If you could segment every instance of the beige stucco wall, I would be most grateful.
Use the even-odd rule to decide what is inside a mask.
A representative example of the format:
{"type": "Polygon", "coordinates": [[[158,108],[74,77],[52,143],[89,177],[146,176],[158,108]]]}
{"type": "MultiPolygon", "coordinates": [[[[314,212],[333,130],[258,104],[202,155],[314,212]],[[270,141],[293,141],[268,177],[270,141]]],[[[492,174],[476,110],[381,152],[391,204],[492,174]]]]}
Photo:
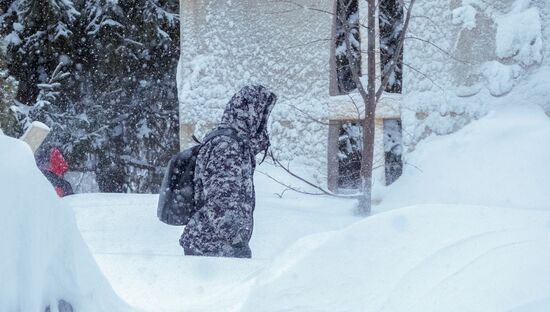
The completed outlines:
{"type": "MultiPolygon", "coordinates": [[[[272,116],[270,130],[274,150],[283,158],[292,162],[305,163],[320,182],[325,182],[327,177],[327,163],[328,121],[336,119],[358,119],[357,109],[348,96],[329,97],[330,49],[330,39],[332,27],[332,15],[303,8],[308,7],[328,11],[333,11],[334,0],[297,0],[296,4],[266,0],[236,0],[228,1],[206,0],[180,0],[182,52],[179,65],[178,86],[180,103],[181,137],[182,149],[192,144],[191,136],[194,132],[199,137],[215,126],[228,99],[243,85],[251,83],[261,83],[272,89],[280,98],[272,116]]],[[[399,96],[386,95],[382,100],[377,111],[376,143],[375,150],[377,162],[383,163],[382,118],[400,118],[399,104],[401,100],[399,96]]],[[[356,95],[351,96],[358,105],[363,106],[361,99],[356,95]]]]}
{"type": "MultiPolygon", "coordinates": [[[[357,119],[360,114],[353,103],[362,106],[359,96],[329,97],[329,64],[332,17],[327,14],[304,9],[310,7],[332,11],[334,0],[295,0],[296,4],[266,0],[181,0],[182,52],[179,66],[178,83],[181,125],[181,147],[189,146],[191,133],[196,133],[199,137],[216,124],[229,97],[242,86],[249,83],[263,83],[279,94],[279,102],[273,114],[270,126],[274,149],[287,161],[306,163],[320,181],[326,181],[327,142],[329,135],[328,121],[357,119]]],[[[433,133],[444,134],[451,133],[484,114],[493,97],[487,90],[487,82],[480,71],[481,66],[490,61],[498,61],[505,65],[515,63],[510,59],[498,59],[495,54],[495,18],[510,11],[513,0],[483,1],[439,0],[435,1],[417,0],[404,53],[403,96],[385,95],[377,110],[375,161],[383,164],[382,123],[384,118],[402,118],[404,141],[410,151],[422,139],[433,133]],[[476,8],[475,28],[467,28],[453,20],[453,10],[468,2],[476,8]]],[[[550,7],[545,0],[531,0],[528,5],[538,8],[541,16],[545,58],[542,63],[522,68],[522,79],[527,78],[540,67],[550,65],[550,7]]],[[[550,116],[549,96],[531,96],[533,102],[545,103],[550,116]]],[[[365,1],[361,1],[362,20],[366,13],[365,1]]],[[[365,32],[361,32],[362,41],[366,42],[365,32]]],[[[543,89],[542,84],[533,88],[543,89]]]]}
{"type": "Polygon", "coordinates": [[[200,137],[217,123],[228,100],[238,89],[247,84],[264,84],[280,97],[269,126],[274,150],[287,160],[307,163],[321,176],[325,175],[327,127],[313,120],[327,120],[330,45],[331,15],[312,10],[306,10],[300,6],[310,7],[328,11],[332,10],[332,0],[299,0],[294,3],[265,0],[235,0],[229,1],[207,0],[181,0],[181,38],[182,50],[178,72],[178,88],[180,103],[180,119],[182,124],[181,143],[182,148],[188,147],[190,134],[194,132],[200,137]]]}
{"type": "MultiPolygon", "coordinates": [[[[410,150],[421,140],[432,134],[448,134],[458,130],[470,122],[483,116],[493,107],[503,103],[518,104],[523,102],[550,107],[544,96],[547,91],[535,81],[531,86],[529,79],[549,63],[550,48],[550,7],[547,0],[518,1],[514,0],[482,1],[442,0],[433,1],[421,0],[415,2],[408,38],[405,42],[404,62],[409,65],[404,67],[402,115],[404,131],[404,139],[410,150]],[[523,64],[513,57],[499,58],[496,54],[497,44],[498,18],[515,12],[522,12],[529,9],[538,10],[542,27],[542,38],[545,56],[541,63],[523,64]],[[474,26],[463,23],[459,13],[461,9],[468,6],[475,13],[474,26]],[[514,78],[503,78],[513,72],[514,78]]],[[[522,29],[524,21],[516,21],[518,29],[522,29]]]]}

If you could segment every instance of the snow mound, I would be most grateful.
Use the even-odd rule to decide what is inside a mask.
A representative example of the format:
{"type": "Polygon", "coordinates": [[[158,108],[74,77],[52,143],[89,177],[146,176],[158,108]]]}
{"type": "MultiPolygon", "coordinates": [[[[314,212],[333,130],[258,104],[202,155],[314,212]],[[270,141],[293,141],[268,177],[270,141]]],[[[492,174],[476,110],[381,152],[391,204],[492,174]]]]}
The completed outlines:
{"type": "Polygon", "coordinates": [[[496,61],[485,62],[481,67],[481,72],[485,79],[487,83],[487,87],[491,95],[497,97],[505,95],[511,91],[514,87],[523,69],[518,64],[510,65],[506,65],[496,61]]]}
{"type": "Polygon", "coordinates": [[[337,232],[319,234],[303,238],[292,246],[259,275],[241,311],[443,311],[549,311],[550,304],[550,212],[544,211],[451,205],[426,205],[407,207],[376,215],[337,232]]]}
{"type": "Polygon", "coordinates": [[[452,23],[455,25],[461,25],[465,29],[471,30],[476,28],[476,20],[477,10],[472,6],[467,4],[459,7],[452,11],[452,23]]]}
{"type": "Polygon", "coordinates": [[[100,271],[78,231],[73,213],[56,195],[53,188],[37,168],[30,148],[21,141],[0,134],[0,273],[3,285],[0,295],[0,311],[44,311],[48,305],[51,311],[58,311],[58,303],[62,300],[71,304],[75,311],[81,312],[90,311],[126,311],[130,309],[116,295],[100,271]]]}
{"type": "Polygon", "coordinates": [[[387,189],[382,203],[376,210],[404,207],[381,213],[354,224],[343,230],[315,234],[299,239],[257,275],[248,297],[241,306],[241,311],[499,311],[550,311],[550,195],[547,191],[550,180],[548,165],[550,146],[544,143],[550,138],[550,119],[539,106],[518,105],[502,107],[455,133],[447,136],[432,136],[418,145],[417,150],[407,156],[407,162],[416,166],[407,166],[402,178],[387,189]]]}
{"type": "Polygon", "coordinates": [[[456,133],[445,136],[433,136],[420,143],[415,151],[405,156],[407,164],[401,178],[385,190],[381,191],[383,197],[380,210],[418,204],[458,204],[492,206],[516,208],[550,209],[550,194],[548,190],[550,179],[549,171],[550,145],[545,143],[550,137],[550,119],[539,106],[519,106],[504,107],[490,113],[485,117],[468,125],[456,133]]]}

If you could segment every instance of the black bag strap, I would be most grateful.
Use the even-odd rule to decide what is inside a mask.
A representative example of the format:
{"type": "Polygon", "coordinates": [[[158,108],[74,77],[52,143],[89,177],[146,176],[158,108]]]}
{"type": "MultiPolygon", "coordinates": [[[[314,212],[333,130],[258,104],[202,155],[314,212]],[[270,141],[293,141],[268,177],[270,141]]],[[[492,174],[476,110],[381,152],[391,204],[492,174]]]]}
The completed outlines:
{"type": "Polygon", "coordinates": [[[195,133],[194,135],[193,133],[192,138],[197,144],[202,144],[199,139],[195,136],[195,133]]]}

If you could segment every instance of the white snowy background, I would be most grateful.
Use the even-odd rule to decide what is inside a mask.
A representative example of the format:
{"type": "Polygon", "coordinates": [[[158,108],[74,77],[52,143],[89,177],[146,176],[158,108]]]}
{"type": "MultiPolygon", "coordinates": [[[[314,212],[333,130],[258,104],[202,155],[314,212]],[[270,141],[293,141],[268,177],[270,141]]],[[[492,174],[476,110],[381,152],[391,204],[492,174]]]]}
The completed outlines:
{"type": "MultiPolygon", "coordinates": [[[[550,6],[543,0],[525,0],[497,2],[463,0],[451,11],[444,0],[418,7],[417,15],[428,15],[441,25],[451,25],[461,32],[473,31],[485,22],[495,27],[486,48],[490,53],[472,64],[449,62],[447,57],[422,44],[408,46],[411,60],[424,66],[420,71],[443,74],[430,79],[409,72],[408,78],[420,81],[405,91],[403,120],[410,145],[402,178],[389,187],[375,186],[373,216],[364,219],[353,215],[354,201],[285,192],[281,199],[282,188],[261,174],[260,170],[297,184],[268,164],[260,166],[256,175],[257,202],[251,259],[184,257],[177,241],[183,228],[164,225],[156,219],[156,195],[84,194],[59,199],[34,164],[30,150],[20,142],[0,135],[0,275],[5,285],[0,293],[0,311],[40,311],[48,304],[54,309],[59,299],[71,302],[77,311],[123,311],[129,309],[119,298],[137,310],[152,311],[499,311],[529,312],[550,311],[550,157],[550,119],[546,113],[550,104],[549,39],[550,6]],[[448,76],[448,71],[465,75],[460,77],[448,76]]],[[[445,49],[452,50],[461,41],[428,29],[411,29],[412,33],[427,35],[445,49]]],[[[224,16],[212,16],[213,22],[224,16]]]]}
{"type": "MultiPolygon", "coordinates": [[[[550,120],[538,106],[510,106],[491,112],[485,117],[448,136],[433,137],[421,143],[408,159],[416,165],[406,167],[403,177],[390,187],[376,190],[381,203],[374,207],[374,216],[367,218],[354,217],[352,201],[287,193],[281,199],[277,194],[283,190],[260,173],[256,173],[257,197],[254,234],[251,243],[253,258],[249,260],[193,257],[183,257],[177,240],[183,228],[164,225],[155,219],[157,197],[153,195],[92,194],[67,197],[63,201],[74,209],[80,229],[99,265],[117,293],[129,303],[146,311],[547,311],[550,304],[550,207],[548,164],[550,145],[541,143],[550,139],[550,120]]],[[[257,170],[288,180],[282,173],[266,164],[257,170]]]]}
{"type": "MultiPolygon", "coordinates": [[[[10,285],[0,298],[1,309],[35,311],[46,303],[53,304],[60,299],[71,301],[79,311],[113,311],[124,310],[97,269],[80,237],[81,233],[99,267],[119,296],[137,309],[148,311],[546,311],[550,308],[550,203],[548,165],[550,146],[544,143],[550,136],[550,120],[540,107],[511,105],[500,109],[448,136],[433,137],[422,142],[408,157],[417,167],[407,167],[402,178],[392,186],[377,191],[381,201],[370,218],[354,217],[352,201],[287,193],[281,198],[277,195],[282,189],[260,173],[256,174],[257,198],[255,230],[251,245],[254,254],[251,260],[195,257],[184,257],[177,241],[183,228],[164,225],[155,218],[157,195],[91,194],[69,196],[60,201],[33,164],[30,149],[14,139],[0,137],[2,156],[1,199],[3,256],[0,268],[4,280],[10,285]]],[[[258,169],[288,180],[274,168],[264,165],[258,169]]]]}

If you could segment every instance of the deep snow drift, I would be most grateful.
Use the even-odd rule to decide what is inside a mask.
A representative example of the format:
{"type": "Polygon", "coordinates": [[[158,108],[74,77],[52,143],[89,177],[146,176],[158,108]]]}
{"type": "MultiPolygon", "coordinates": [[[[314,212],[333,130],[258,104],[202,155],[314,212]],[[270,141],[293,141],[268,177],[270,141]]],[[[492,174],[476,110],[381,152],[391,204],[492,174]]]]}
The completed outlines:
{"type": "Polygon", "coordinates": [[[532,311],[550,308],[550,212],[543,212],[481,207],[434,205],[403,208],[368,218],[340,232],[320,234],[303,238],[290,248],[257,278],[242,311],[435,311],[532,311]]]}
{"type": "Polygon", "coordinates": [[[57,196],[53,188],[36,167],[30,148],[25,143],[0,134],[0,276],[2,280],[2,287],[0,293],[0,311],[43,311],[48,304],[52,311],[57,311],[58,301],[63,300],[70,303],[77,312],[116,311],[130,310],[115,294],[107,281],[101,273],[82,238],[77,228],[73,213],[57,196]]]}
{"type": "MultiPolygon", "coordinates": [[[[286,192],[282,199],[275,194],[282,189],[261,174],[256,174],[257,198],[254,235],[251,244],[253,259],[227,259],[183,256],[177,241],[183,228],[167,226],[156,220],[156,195],[93,194],[72,196],[63,200],[75,209],[79,226],[100,266],[120,295],[134,305],[149,311],[422,311],[503,311],[527,312],[550,311],[550,206],[547,199],[549,146],[545,143],[550,136],[548,118],[539,108],[518,107],[499,110],[452,135],[431,138],[408,158],[421,170],[407,166],[402,180],[384,192],[381,206],[375,208],[375,216],[365,219],[352,216],[353,202],[339,199],[308,196],[286,192]]],[[[259,170],[280,174],[271,167],[262,166],[259,170]]]]}
{"type": "Polygon", "coordinates": [[[550,143],[550,119],[540,107],[526,105],[504,107],[490,113],[481,119],[468,125],[456,133],[445,136],[432,136],[420,143],[414,152],[406,155],[404,175],[381,195],[382,199],[381,209],[395,208],[415,204],[460,204],[539,209],[550,209],[550,193],[547,189],[550,185],[550,143]]]}
{"type": "Polygon", "coordinates": [[[550,157],[550,120],[541,108],[536,106],[511,106],[500,108],[454,134],[429,138],[407,157],[407,161],[416,165],[407,167],[402,178],[386,190],[380,207],[375,207],[375,211],[398,208],[360,221],[341,231],[322,233],[301,238],[258,275],[240,311],[524,311],[550,311],[550,194],[548,188],[550,181],[548,161],[550,157]]]}
{"type": "Polygon", "coordinates": [[[251,243],[253,260],[201,257],[184,257],[178,240],[184,228],[162,224],[156,217],[156,195],[96,194],[85,194],[67,197],[63,200],[74,207],[79,227],[98,263],[117,293],[129,303],[146,311],[210,311],[229,312],[238,307],[250,291],[257,274],[271,265],[271,261],[301,237],[316,233],[342,229],[359,220],[351,214],[353,202],[327,198],[317,199],[288,193],[282,200],[273,193],[280,190],[264,177],[257,175],[257,206],[255,214],[254,234],[251,243]]]}

